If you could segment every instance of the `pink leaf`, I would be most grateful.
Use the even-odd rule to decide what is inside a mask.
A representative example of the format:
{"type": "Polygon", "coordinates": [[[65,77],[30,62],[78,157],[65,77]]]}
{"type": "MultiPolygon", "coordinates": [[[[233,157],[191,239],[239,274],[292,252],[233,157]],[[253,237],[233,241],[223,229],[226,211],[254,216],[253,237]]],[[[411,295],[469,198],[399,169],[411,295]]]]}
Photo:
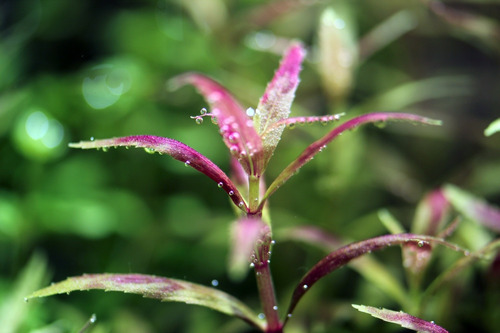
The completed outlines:
{"type": "Polygon", "coordinates": [[[410,315],[400,311],[398,312],[386,309],[371,307],[372,306],[356,305],[351,305],[358,310],[362,312],[367,313],[375,317],[383,320],[387,322],[398,324],[401,326],[415,331],[429,333],[448,333],[448,331],[432,322],[429,322],[419,318],[410,315]]]}
{"type": "Polygon", "coordinates": [[[264,160],[266,165],[273,153],[281,138],[282,133],[284,129],[285,125],[272,126],[289,117],[291,105],[295,96],[295,91],[299,82],[299,75],[301,68],[301,64],[305,56],[305,51],[301,44],[295,43],[286,51],[278,69],[261,98],[254,117],[255,128],[262,137],[262,141],[264,150],[264,160]]]}
{"type": "Polygon", "coordinates": [[[233,223],[232,232],[232,249],[230,263],[230,272],[233,277],[237,279],[241,279],[247,271],[251,262],[251,255],[255,256],[256,244],[261,238],[269,233],[269,226],[259,219],[253,218],[244,218],[233,223]]]}
{"type": "Polygon", "coordinates": [[[83,141],[79,143],[71,143],[69,146],[73,148],[92,149],[90,148],[106,148],[122,146],[129,147],[129,146],[148,149],[149,152],[157,152],[161,154],[166,154],[203,173],[216,182],[230,197],[233,202],[241,209],[245,211],[247,207],[240,193],[236,187],[224,172],[210,160],[206,157],[192,148],[178,141],[168,138],[146,135],[139,135],[137,136],[131,136],[90,141],[83,141]]]}
{"type": "Polygon", "coordinates": [[[353,118],[335,128],[324,136],[324,137],[316,141],[306,148],[299,157],[286,167],[278,176],[269,187],[262,201],[262,203],[281,186],[303,166],[311,160],[314,156],[325,148],[327,144],[328,144],[344,132],[355,128],[363,124],[384,122],[390,120],[401,120],[416,123],[420,123],[432,125],[440,125],[440,121],[411,114],[384,112],[379,113],[371,113],[353,118]]]}
{"type": "Polygon", "coordinates": [[[263,162],[261,158],[262,152],[262,142],[260,137],[254,129],[252,119],[246,115],[245,111],[227,90],[212,79],[200,74],[194,73],[188,73],[172,79],[175,85],[179,85],[190,84],[196,87],[201,94],[205,97],[211,108],[211,116],[215,118],[224,141],[233,156],[237,158],[249,175],[260,175],[263,171],[259,164],[263,162]]]}
{"type": "Polygon", "coordinates": [[[445,220],[446,213],[448,212],[449,204],[441,189],[437,189],[427,194],[419,204],[417,208],[415,219],[412,225],[412,232],[415,233],[430,235],[437,235],[445,220]]]}

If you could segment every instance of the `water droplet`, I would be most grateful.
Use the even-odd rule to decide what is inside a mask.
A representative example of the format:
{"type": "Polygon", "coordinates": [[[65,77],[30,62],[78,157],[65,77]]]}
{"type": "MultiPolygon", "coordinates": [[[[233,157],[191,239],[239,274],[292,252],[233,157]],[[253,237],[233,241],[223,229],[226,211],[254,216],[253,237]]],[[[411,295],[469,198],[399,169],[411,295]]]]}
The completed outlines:
{"type": "Polygon", "coordinates": [[[423,247],[425,243],[423,242],[425,241],[418,241],[417,245],[419,246],[417,247],[423,247]]]}
{"type": "Polygon", "coordinates": [[[306,284],[304,284],[303,287],[304,290],[308,289],[308,285],[306,284]]]}
{"type": "Polygon", "coordinates": [[[102,147],[102,150],[103,152],[107,152],[109,150],[108,147],[102,147]]]}
{"type": "Polygon", "coordinates": [[[265,314],[263,313],[259,313],[258,316],[258,318],[262,320],[265,319],[265,314]]]}
{"type": "Polygon", "coordinates": [[[254,268],[255,266],[256,265],[252,262],[252,264],[251,262],[249,266],[251,267],[249,268],[254,268]]]}
{"type": "Polygon", "coordinates": [[[224,184],[223,182],[220,182],[216,185],[220,188],[222,188],[224,184]]]}
{"type": "Polygon", "coordinates": [[[90,137],[90,141],[94,141],[96,139],[93,137],[94,136],[90,137]]]}
{"type": "Polygon", "coordinates": [[[240,136],[238,136],[240,135],[236,132],[233,133],[228,136],[228,138],[229,142],[234,143],[236,143],[238,140],[240,136]]]}
{"type": "Polygon", "coordinates": [[[277,311],[278,310],[278,306],[274,305],[276,306],[273,306],[273,310],[277,311]]]}
{"type": "Polygon", "coordinates": [[[271,263],[271,260],[268,259],[267,262],[268,264],[271,263]]]}
{"type": "Polygon", "coordinates": [[[246,114],[248,117],[253,117],[255,114],[255,109],[252,108],[252,107],[249,107],[248,109],[247,107],[246,114]]]}
{"type": "Polygon", "coordinates": [[[144,148],[144,151],[149,154],[154,154],[155,152],[155,150],[151,148],[144,148]]]}
{"type": "Polygon", "coordinates": [[[374,123],[375,126],[379,128],[384,128],[386,126],[386,122],[382,121],[378,121],[374,123]]]}
{"type": "Polygon", "coordinates": [[[92,315],[89,320],[90,323],[93,324],[97,321],[97,318],[95,314],[92,314],[92,315]]]}
{"type": "Polygon", "coordinates": [[[274,240],[272,240],[271,243],[273,245],[277,242],[274,240]]]}
{"type": "Polygon", "coordinates": [[[230,148],[230,152],[231,154],[235,154],[238,153],[239,149],[237,145],[231,145],[230,148]]]}
{"type": "Polygon", "coordinates": [[[200,111],[200,114],[203,115],[207,114],[207,109],[206,108],[202,108],[200,111]]]}
{"type": "Polygon", "coordinates": [[[218,280],[214,279],[211,281],[211,285],[214,287],[217,287],[219,284],[218,280]]]}
{"type": "Polygon", "coordinates": [[[218,124],[218,120],[217,117],[211,117],[211,120],[213,124],[217,125],[218,124]]]}
{"type": "Polygon", "coordinates": [[[294,129],[296,126],[296,122],[291,122],[289,123],[288,123],[287,127],[290,129],[294,129]]]}
{"type": "Polygon", "coordinates": [[[188,160],[186,162],[185,160],[185,165],[186,167],[190,166],[191,162],[188,160]]]}
{"type": "Polygon", "coordinates": [[[238,204],[238,208],[239,206],[240,208],[244,206],[244,204],[241,200],[238,204]]]}
{"type": "Polygon", "coordinates": [[[234,195],[234,191],[231,190],[228,192],[229,196],[230,196],[234,195]]]}
{"type": "Polygon", "coordinates": [[[24,302],[28,303],[26,302],[28,302],[28,298],[26,297],[24,297],[24,302]]]}
{"type": "Polygon", "coordinates": [[[203,118],[199,117],[196,117],[195,120],[196,124],[201,125],[203,122],[203,118]]]}
{"type": "Polygon", "coordinates": [[[287,315],[288,318],[291,318],[292,316],[291,312],[290,314],[289,312],[287,315]]]}

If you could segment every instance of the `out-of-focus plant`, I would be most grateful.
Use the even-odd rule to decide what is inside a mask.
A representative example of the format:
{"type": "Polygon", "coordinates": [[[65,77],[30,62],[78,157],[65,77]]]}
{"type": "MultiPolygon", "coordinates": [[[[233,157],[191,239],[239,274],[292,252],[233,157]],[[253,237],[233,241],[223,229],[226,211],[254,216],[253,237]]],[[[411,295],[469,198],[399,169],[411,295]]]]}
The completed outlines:
{"type": "MultiPolygon", "coordinates": [[[[228,196],[234,206],[237,218],[233,225],[232,255],[231,266],[237,277],[249,269],[254,271],[261,303],[261,313],[257,314],[249,307],[234,297],[217,289],[181,280],[138,274],[91,274],[70,278],[33,293],[28,298],[46,296],[80,290],[99,289],[139,294],[150,298],[201,305],[244,320],[262,332],[283,332],[300,300],[319,280],[359,257],[392,246],[399,245],[403,247],[404,264],[408,272],[413,290],[417,290],[432,250],[436,245],[442,245],[456,251],[463,252],[467,258],[480,258],[492,252],[498,245],[489,246],[472,253],[442,239],[452,231],[440,232],[448,202],[439,191],[424,200],[415,223],[415,233],[400,232],[351,243],[334,250],[312,267],[302,278],[293,291],[288,307],[283,313],[279,310],[270,269],[271,255],[275,242],[269,211],[268,199],[319,152],[323,151],[330,142],[342,134],[368,123],[380,124],[393,120],[432,125],[440,125],[439,121],[411,114],[386,112],[370,113],[355,117],[342,123],[311,144],[294,160],[267,186],[264,180],[265,171],[285,129],[301,124],[328,123],[339,120],[341,115],[290,117],[290,109],[299,81],[299,72],[306,52],[302,44],[294,42],[286,51],[279,67],[260,100],[256,109],[242,107],[227,90],[209,77],[196,73],[184,74],[173,79],[172,84],[177,87],[186,84],[194,85],[205,98],[210,107],[210,112],[203,108],[200,115],[193,117],[198,125],[208,118],[216,125],[231,155],[233,176],[229,177],[216,164],[194,149],[173,139],[148,135],[141,135],[86,141],[69,145],[74,148],[107,150],[118,147],[132,147],[143,148],[148,152],[168,155],[201,172],[214,181],[228,196]]],[[[369,313],[384,320],[421,332],[447,332],[442,327],[409,314],[377,309],[367,306],[354,305],[358,310],[369,313]]],[[[452,194],[460,207],[471,205],[472,211],[484,215],[484,210],[473,200],[452,194]]],[[[498,226],[497,212],[493,209],[493,225],[498,226]]],[[[358,269],[368,276],[369,272],[358,265],[358,269]]]]}

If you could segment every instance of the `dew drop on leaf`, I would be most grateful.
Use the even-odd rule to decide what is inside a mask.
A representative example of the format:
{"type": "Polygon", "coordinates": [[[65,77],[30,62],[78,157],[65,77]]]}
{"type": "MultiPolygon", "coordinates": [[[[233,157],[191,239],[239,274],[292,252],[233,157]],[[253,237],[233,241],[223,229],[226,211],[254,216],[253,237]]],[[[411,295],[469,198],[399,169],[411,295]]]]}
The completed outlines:
{"type": "Polygon", "coordinates": [[[186,167],[190,166],[191,162],[188,160],[184,163],[186,167]]]}
{"type": "Polygon", "coordinates": [[[154,154],[155,152],[155,150],[151,148],[144,148],[144,151],[149,154],[154,154]]]}

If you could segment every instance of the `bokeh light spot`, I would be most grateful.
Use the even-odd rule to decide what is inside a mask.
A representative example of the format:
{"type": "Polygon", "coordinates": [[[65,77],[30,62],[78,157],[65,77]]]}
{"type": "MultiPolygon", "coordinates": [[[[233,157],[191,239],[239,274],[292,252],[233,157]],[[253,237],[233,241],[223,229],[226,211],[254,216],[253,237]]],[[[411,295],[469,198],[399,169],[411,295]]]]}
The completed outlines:
{"type": "Polygon", "coordinates": [[[91,71],[91,75],[84,78],[82,86],[82,93],[84,98],[88,105],[95,109],[104,109],[116,103],[122,95],[130,89],[132,80],[130,75],[126,69],[118,68],[110,64],[105,64],[94,67],[91,71]]]}

